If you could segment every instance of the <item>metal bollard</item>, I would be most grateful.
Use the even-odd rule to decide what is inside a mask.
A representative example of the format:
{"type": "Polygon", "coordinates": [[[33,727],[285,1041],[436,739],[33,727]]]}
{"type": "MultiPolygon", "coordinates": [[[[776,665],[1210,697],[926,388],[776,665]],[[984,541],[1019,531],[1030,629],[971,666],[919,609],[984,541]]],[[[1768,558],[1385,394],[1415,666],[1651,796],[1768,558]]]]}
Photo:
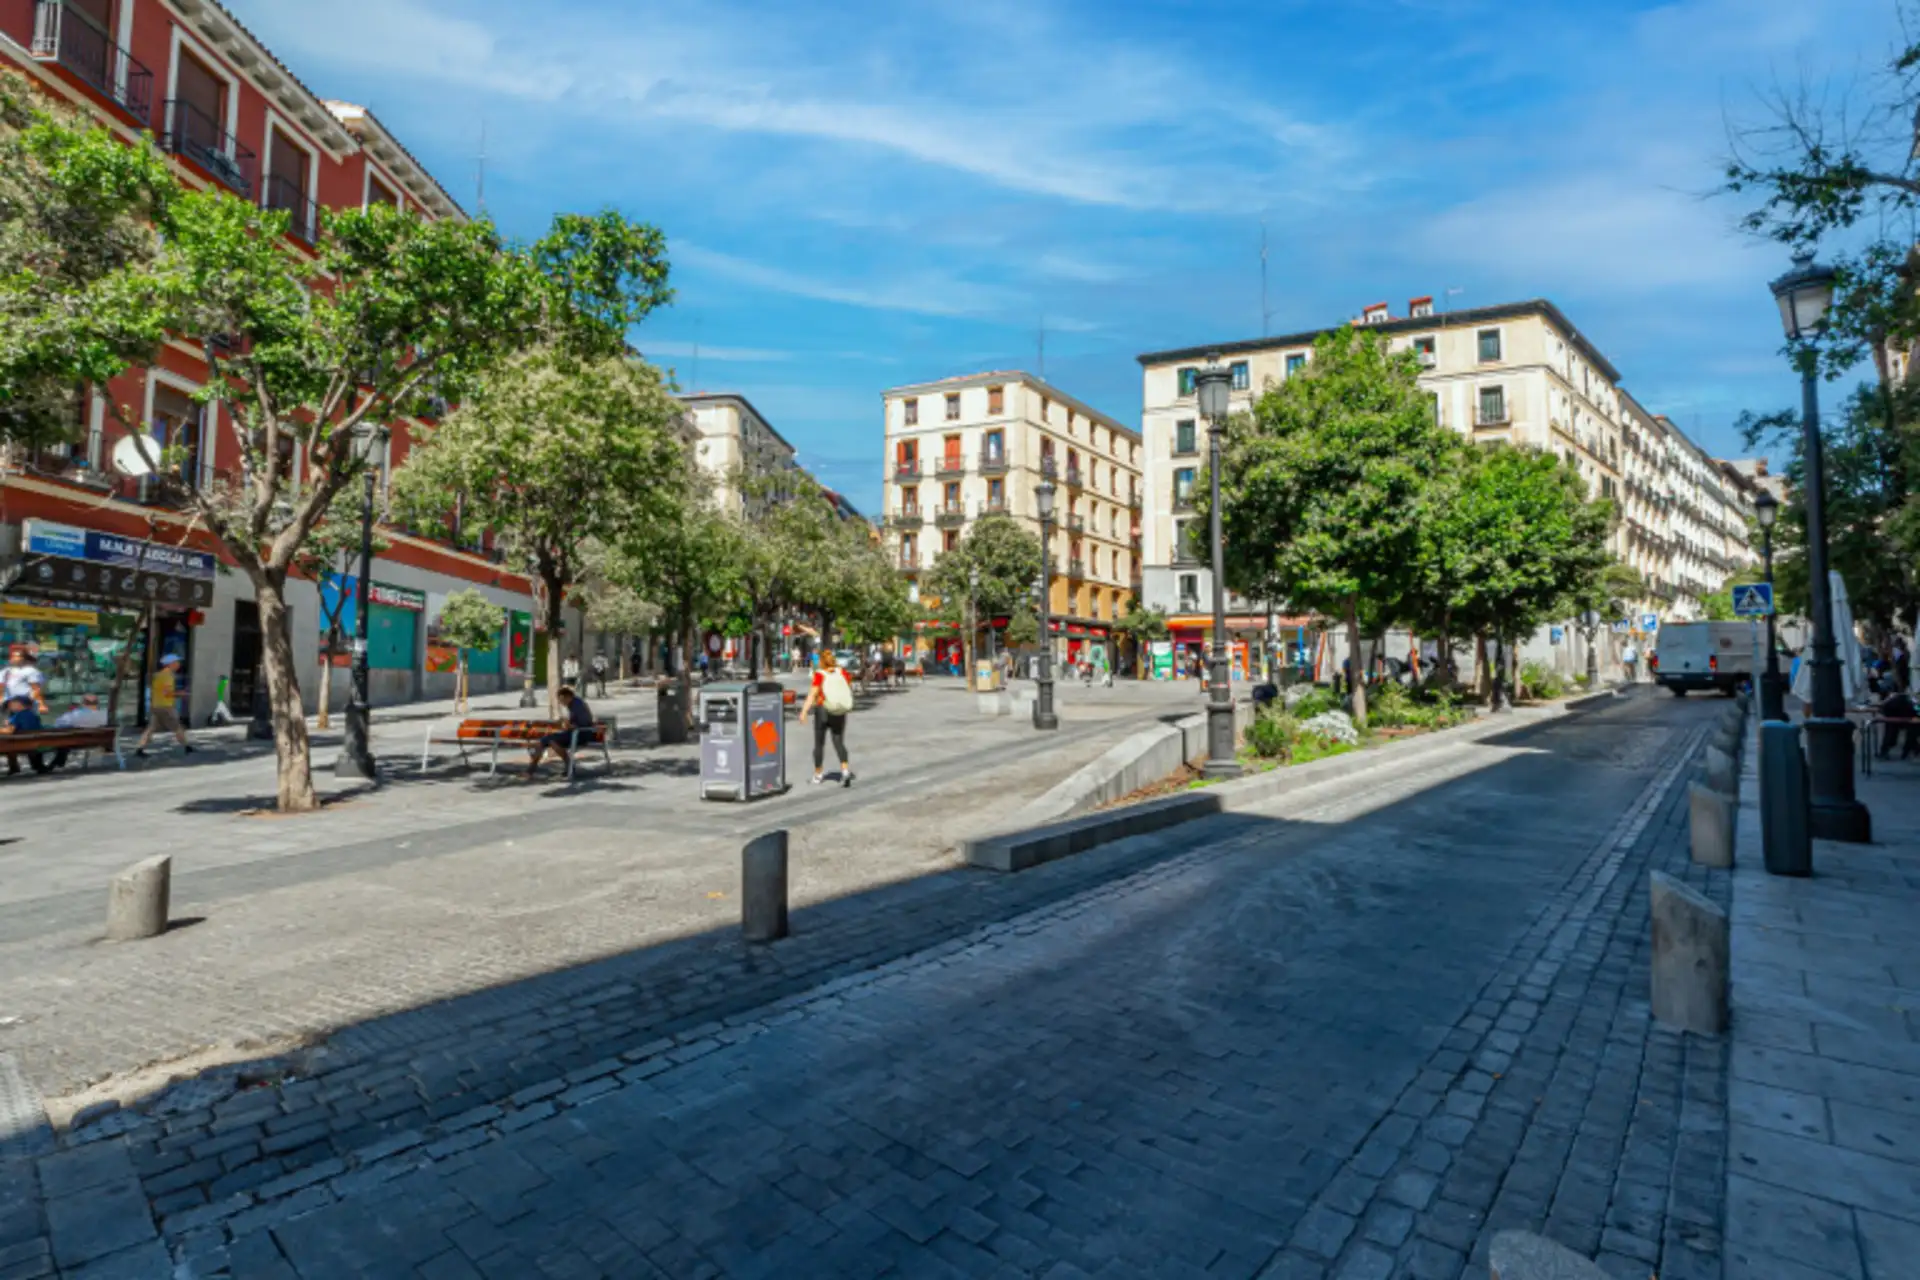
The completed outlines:
{"type": "Polygon", "coordinates": [[[158,855],[134,864],[111,881],[106,935],[109,940],[138,940],[163,934],[167,929],[170,901],[170,856],[158,855]]]}
{"type": "Polygon", "coordinates": [[[742,935],[748,942],[770,942],[788,936],[788,830],[781,829],[756,837],[742,848],[742,935]]]}
{"type": "Polygon", "coordinates": [[[1808,817],[1810,782],[1802,747],[1801,726],[1796,723],[1767,721],[1760,725],[1759,791],[1764,865],[1770,874],[1807,877],[1811,872],[1811,838],[1808,817]]]}

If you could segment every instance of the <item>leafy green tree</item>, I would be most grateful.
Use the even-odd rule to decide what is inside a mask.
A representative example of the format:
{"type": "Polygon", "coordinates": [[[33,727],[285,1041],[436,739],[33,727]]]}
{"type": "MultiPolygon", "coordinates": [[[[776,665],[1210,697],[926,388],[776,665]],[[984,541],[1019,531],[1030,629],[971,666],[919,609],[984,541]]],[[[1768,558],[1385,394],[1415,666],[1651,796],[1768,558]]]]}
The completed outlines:
{"type": "Polygon", "coordinates": [[[489,600],[476,589],[468,588],[449,593],[438,620],[442,637],[457,650],[456,714],[464,715],[468,705],[468,655],[470,651],[488,653],[498,646],[507,611],[489,600]]]}
{"type": "MultiPolygon", "coordinates": [[[[1345,620],[1349,651],[1359,661],[1362,603],[1391,614],[1415,584],[1419,526],[1426,513],[1432,459],[1450,447],[1454,439],[1435,425],[1429,396],[1417,386],[1419,367],[1411,352],[1391,353],[1377,336],[1349,327],[1321,337],[1304,374],[1272,386],[1255,402],[1251,416],[1231,422],[1221,472],[1227,584],[1248,597],[1275,599],[1345,620]]],[[[1355,688],[1354,720],[1364,727],[1366,712],[1364,687],[1355,688]]]]}
{"type": "Polygon", "coordinates": [[[1453,617],[1503,640],[1510,664],[1514,641],[1553,619],[1569,616],[1592,594],[1610,559],[1606,544],[1615,514],[1610,500],[1589,500],[1586,483],[1571,465],[1551,454],[1530,447],[1468,446],[1461,457],[1460,482],[1446,491],[1446,502],[1429,514],[1454,575],[1453,617]]]}
{"type": "Polygon", "coordinates": [[[561,677],[563,605],[583,576],[591,543],[616,544],[637,528],[673,519],[676,494],[672,481],[683,460],[676,429],[682,411],[653,367],[618,355],[579,357],[551,344],[509,359],[482,379],[461,406],[427,436],[394,478],[395,505],[413,513],[449,512],[458,502],[466,518],[492,531],[510,557],[530,570],[547,635],[548,713],[555,716],[561,677]]]}
{"type": "Polygon", "coordinates": [[[1114,634],[1128,637],[1133,641],[1140,656],[1138,676],[1144,680],[1150,676],[1149,664],[1146,660],[1147,647],[1154,641],[1164,639],[1171,633],[1166,613],[1158,609],[1143,607],[1137,599],[1130,603],[1129,611],[1113,623],[1114,634]]]}
{"type": "MultiPolygon", "coordinates": [[[[293,567],[299,575],[318,584],[329,574],[336,573],[343,579],[356,575],[363,523],[363,495],[351,488],[340,492],[312,530],[296,554],[293,567]]],[[[319,685],[317,728],[330,728],[330,705],[334,655],[343,651],[344,639],[342,620],[349,595],[343,590],[333,592],[330,606],[327,592],[321,591],[322,632],[324,641],[319,685]]],[[[379,533],[377,524],[370,546],[375,556],[384,553],[391,544],[379,533]]],[[[376,521],[382,515],[376,509],[376,521]]]]}
{"type": "MultiPolygon", "coordinates": [[[[1037,619],[1032,618],[1031,589],[1043,570],[1040,540],[1009,515],[986,515],[975,521],[953,548],[939,555],[927,580],[927,589],[938,598],[940,619],[965,630],[969,598],[974,601],[975,620],[1006,615],[1010,620],[1007,642],[1011,647],[1038,642],[1037,619]],[[1026,624],[1018,623],[1023,609],[1029,615],[1026,624]],[[978,590],[972,585],[977,570],[978,590]]],[[[972,654],[979,644],[977,635],[967,635],[967,667],[969,682],[975,667],[972,654]]]]}
{"type": "Polygon", "coordinates": [[[629,675],[630,638],[651,632],[661,619],[661,609],[630,587],[609,577],[607,569],[612,550],[598,540],[589,542],[583,550],[581,579],[572,594],[573,601],[584,617],[587,627],[617,637],[619,653],[618,676],[623,679],[629,675]]]}
{"type": "Polygon", "coordinates": [[[32,449],[71,441],[77,428],[76,392],[84,384],[102,385],[156,349],[166,333],[153,275],[179,186],[149,135],[129,144],[62,106],[12,72],[0,76],[0,442],[32,449]]]}
{"type": "Polygon", "coordinates": [[[1614,560],[1604,566],[1596,579],[1594,589],[1579,602],[1583,609],[1590,608],[1602,613],[1608,621],[1630,618],[1648,595],[1646,585],[1641,575],[1624,563],[1614,560]]]}

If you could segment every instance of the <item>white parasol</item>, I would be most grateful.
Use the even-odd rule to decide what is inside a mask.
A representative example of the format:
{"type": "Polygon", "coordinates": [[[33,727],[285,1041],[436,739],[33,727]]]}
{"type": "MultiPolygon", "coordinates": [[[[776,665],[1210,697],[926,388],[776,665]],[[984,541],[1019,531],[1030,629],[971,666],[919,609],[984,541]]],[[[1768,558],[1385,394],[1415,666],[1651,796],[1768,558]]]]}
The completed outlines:
{"type": "MultiPolygon", "coordinates": [[[[1829,570],[1829,580],[1835,651],[1841,670],[1843,702],[1851,706],[1865,685],[1861,648],[1856,631],[1849,598],[1839,572],[1829,570]]],[[[1811,647],[1804,654],[1792,681],[1791,694],[1806,704],[1811,704],[1811,647]]]]}

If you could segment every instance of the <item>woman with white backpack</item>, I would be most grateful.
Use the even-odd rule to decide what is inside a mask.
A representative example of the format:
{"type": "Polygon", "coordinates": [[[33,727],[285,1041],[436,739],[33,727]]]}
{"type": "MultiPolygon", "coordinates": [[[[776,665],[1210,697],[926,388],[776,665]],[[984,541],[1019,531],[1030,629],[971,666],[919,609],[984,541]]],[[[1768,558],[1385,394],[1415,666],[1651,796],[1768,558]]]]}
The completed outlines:
{"type": "Polygon", "coordinates": [[[823,648],[819,656],[819,664],[813,674],[811,689],[799,712],[800,723],[806,723],[811,711],[817,707],[821,713],[815,722],[813,754],[814,771],[812,780],[814,784],[822,783],[826,739],[830,731],[840,764],[840,780],[843,787],[851,786],[853,779],[844,738],[847,716],[854,706],[853,690],[844,670],[840,668],[832,651],[823,648]]]}

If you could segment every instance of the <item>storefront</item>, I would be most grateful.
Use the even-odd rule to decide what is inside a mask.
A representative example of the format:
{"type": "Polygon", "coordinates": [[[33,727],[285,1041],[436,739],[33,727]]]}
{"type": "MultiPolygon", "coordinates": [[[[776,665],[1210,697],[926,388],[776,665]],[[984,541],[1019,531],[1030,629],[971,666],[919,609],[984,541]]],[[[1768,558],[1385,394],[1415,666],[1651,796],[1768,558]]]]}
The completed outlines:
{"type": "MultiPolygon", "coordinates": [[[[1226,620],[1232,679],[1245,680],[1258,676],[1279,679],[1282,667],[1299,670],[1303,662],[1310,671],[1315,647],[1315,625],[1309,617],[1274,617],[1271,645],[1268,639],[1268,618],[1258,615],[1229,615],[1226,620]]],[[[1162,669],[1179,678],[1203,669],[1211,654],[1212,619],[1204,615],[1181,615],[1170,618],[1166,654],[1155,653],[1154,677],[1163,679],[1162,669]]]]}
{"type": "Polygon", "coordinates": [[[124,726],[145,723],[148,675],[158,657],[176,653],[183,661],[176,685],[184,705],[192,683],[192,649],[188,636],[213,600],[215,559],[207,553],[31,518],[22,523],[19,553],[5,569],[9,586],[0,601],[0,645],[24,644],[37,654],[50,710],[60,715],[89,693],[114,710],[116,721],[124,726]]]}
{"type": "MultiPolygon", "coordinates": [[[[375,705],[388,705],[415,699],[422,666],[421,623],[427,601],[425,592],[375,581],[370,582],[367,639],[370,702],[375,705]]],[[[345,652],[334,656],[335,664],[350,665],[352,638],[357,637],[358,577],[328,573],[321,583],[321,629],[323,641],[327,616],[337,616],[342,635],[350,639],[345,652]]]]}

